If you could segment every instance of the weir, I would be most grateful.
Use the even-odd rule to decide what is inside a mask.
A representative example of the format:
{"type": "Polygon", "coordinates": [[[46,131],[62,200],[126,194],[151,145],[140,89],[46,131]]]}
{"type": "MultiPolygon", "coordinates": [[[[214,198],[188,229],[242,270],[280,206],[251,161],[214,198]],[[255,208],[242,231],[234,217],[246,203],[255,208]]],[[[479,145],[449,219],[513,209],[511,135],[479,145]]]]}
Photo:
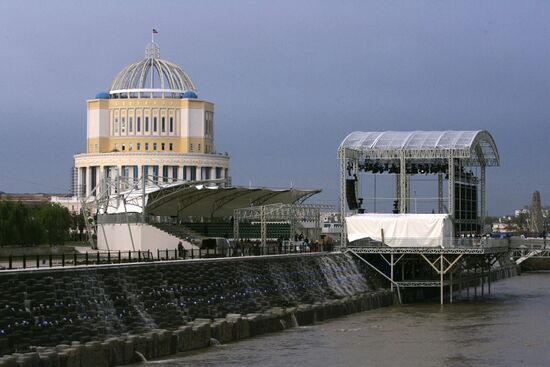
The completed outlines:
{"type": "MultiPolygon", "coordinates": [[[[341,253],[327,253],[176,261],[141,264],[99,265],[94,267],[4,271],[0,273],[0,292],[3,296],[0,305],[0,355],[16,352],[29,352],[32,346],[53,347],[60,345],[72,345],[76,341],[82,344],[97,342],[122,336],[141,335],[160,330],[174,331],[192,322],[206,322],[209,328],[216,328],[216,321],[231,318],[264,318],[263,314],[274,314],[274,308],[281,308],[281,316],[274,319],[276,326],[262,326],[261,330],[274,331],[284,328],[280,320],[287,326],[312,322],[337,315],[390,303],[394,296],[388,292],[379,293],[351,257],[341,253]],[[378,294],[386,300],[373,302],[369,297],[378,294]],[[320,311],[311,313],[312,306],[320,311]]],[[[148,359],[156,355],[135,348],[148,359]]],[[[214,330],[212,336],[221,342],[229,338],[217,336],[214,330]]],[[[186,348],[193,348],[189,340],[186,348]]]]}

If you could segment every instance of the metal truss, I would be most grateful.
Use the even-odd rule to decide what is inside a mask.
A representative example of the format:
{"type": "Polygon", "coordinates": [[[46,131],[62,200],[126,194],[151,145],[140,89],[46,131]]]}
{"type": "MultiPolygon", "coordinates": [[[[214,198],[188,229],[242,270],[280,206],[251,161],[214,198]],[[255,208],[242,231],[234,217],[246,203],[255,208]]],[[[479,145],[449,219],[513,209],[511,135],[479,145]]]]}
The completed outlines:
{"type": "Polygon", "coordinates": [[[269,205],[255,206],[243,208],[235,209],[233,218],[234,222],[234,237],[236,240],[240,239],[240,223],[246,221],[259,221],[261,226],[261,237],[262,245],[265,245],[267,240],[267,222],[282,222],[289,223],[291,227],[291,236],[294,232],[298,222],[313,222],[315,231],[318,236],[321,232],[320,223],[320,215],[321,209],[333,208],[327,205],[303,204],[271,204],[269,205]]]}
{"type": "Polygon", "coordinates": [[[398,247],[394,248],[386,246],[375,247],[349,246],[347,248],[357,253],[372,254],[434,254],[438,255],[443,254],[454,254],[458,255],[462,254],[467,255],[477,255],[497,253],[505,253],[510,250],[506,247],[485,247],[469,248],[465,247],[443,248],[436,247],[432,248],[398,247]]]}
{"type": "Polygon", "coordinates": [[[440,287],[440,303],[444,304],[444,288],[448,287],[449,300],[452,304],[453,286],[458,286],[461,290],[464,285],[469,286],[471,280],[477,287],[477,282],[481,280],[483,294],[483,285],[486,278],[490,290],[490,270],[498,261],[501,265],[509,262],[509,249],[505,247],[459,248],[395,248],[379,246],[381,247],[349,247],[344,251],[355,256],[390,282],[390,290],[397,290],[399,297],[401,288],[440,287]],[[383,259],[383,263],[372,261],[377,258],[376,254],[383,259]]]}

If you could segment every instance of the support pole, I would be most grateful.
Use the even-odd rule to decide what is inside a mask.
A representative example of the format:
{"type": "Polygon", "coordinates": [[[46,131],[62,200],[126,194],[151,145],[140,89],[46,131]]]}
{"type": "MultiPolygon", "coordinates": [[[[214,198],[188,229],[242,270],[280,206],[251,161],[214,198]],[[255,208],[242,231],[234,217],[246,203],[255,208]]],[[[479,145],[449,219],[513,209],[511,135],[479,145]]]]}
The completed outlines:
{"type": "Polygon", "coordinates": [[[401,151],[400,156],[400,163],[399,186],[399,195],[400,193],[399,202],[399,213],[406,213],[407,211],[407,185],[406,162],[404,151],[401,151]]]}
{"type": "Polygon", "coordinates": [[[486,211],[486,175],[485,166],[483,162],[480,169],[480,222],[481,220],[480,227],[480,233],[484,235],[484,227],[486,211]]]}
{"type": "Polygon", "coordinates": [[[438,173],[438,213],[441,214],[442,214],[444,210],[443,207],[443,175],[442,173],[438,173]]]}
{"type": "Polygon", "coordinates": [[[266,208],[262,205],[260,208],[260,212],[261,238],[261,242],[262,248],[265,248],[266,244],[267,232],[266,213],[265,214],[266,208]]]}
{"type": "Polygon", "coordinates": [[[453,271],[451,271],[449,275],[449,279],[450,283],[449,288],[449,296],[450,302],[452,305],[453,301],[453,271]]]}
{"type": "Polygon", "coordinates": [[[485,272],[483,270],[483,264],[481,267],[481,296],[482,298],[485,293],[485,272]]]}
{"type": "MultiPolygon", "coordinates": [[[[341,222],[340,239],[340,247],[345,248],[346,246],[346,229],[345,225],[346,207],[346,165],[345,148],[339,150],[340,168],[340,218],[341,222]]],[[[295,232],[291,232],[291,236],[293,236],[295,232]]]]}
{"type": "Polygon", "coordinates": [[[391,278],[390,289],[393,293],[394,275],[394,253],[390,254],[390,276],[391,278]]]}
{"type": "MultiPolygon", "coordinates": [[[[455,166],[454,157],[451,152],[448,159],[448,210],[452,220],[456,219],[455,218],[454,196],[455,188],[454,190],[455,183],[455,166]]],[[[455,231],[452,227],[451,233],[451,237],[454,237],[455,231]]]]}
{"type": "Polygon", "coordinates": [[[145,169],[145,165],[142,165],[142,211],[141,215],[142,223],[145,223],[145,217],[146,219],[145,212],[145,202],[146,194],[145,196],[146,188],[146,180],[145,169]]]}
{"type": "Polygon", "coordinates": [[[488,294],[491,294],[491,268],[489,264],[488,277],[488,294]]]}
{"type": "Polygon", "coordinates": [[[443,271],[444,264],[443,255],[440,255],[440,272],[439,270],[440,276],[440,304],[443,305],[444,303],[444,284],[443,286],[444,278],[444,269],[443,271]]]}
{"type": "MultiPolygon", "coordinates": [[[[351,250],[348,250],[343,253],[348,253],[348,252],[354,255],[360,260],[367,265],[380,274],[380,275],[388,280],[393,283],[393,281],[385,274],[373,265],[359,255],[355,252],[351,250]]],[[[402,304],[402,302],[399,285],[396,282],[395,285],[397,291],[399,304],[402,304]]]]}

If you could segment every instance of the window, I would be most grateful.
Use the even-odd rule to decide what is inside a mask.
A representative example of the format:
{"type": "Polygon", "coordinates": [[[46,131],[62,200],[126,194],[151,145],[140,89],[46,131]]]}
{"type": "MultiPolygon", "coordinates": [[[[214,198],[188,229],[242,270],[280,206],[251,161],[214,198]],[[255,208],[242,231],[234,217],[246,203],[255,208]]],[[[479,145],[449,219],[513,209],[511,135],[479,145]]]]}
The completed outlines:
{"type": "Polygon", "coordinates": [[[162,173],[162,177],[163,177],[162,181],[164,182],[168,182],[168,176],[169,166],[163,166],[162,173]]]}
{"type": "Polygon", "coordinates": [[[201,145],[199,142],[198,147],[198,152],[202,151],[201,150],[201,145]]]}
{"type": "Polygon", "coordinates": [[[173,131],[173,117],[170,117],[169,122],[169,132],[172,133],[173,131]]]}
{"type": "Polygon", "coordinates": [[[178,166],[172,166],[172,176],[173,180],[177,180],[178,178],[178,166]]]}
{"type": "Polygon", "coordinates": [[[153,179],[155,183],[158,183],[159,169],[159,167],[157,166],[152,166],[153,168],[153,179]]]}
{"type": "Polygon", "coordinates": [[[169,150],[172,151],[173,151],[173,143],[169,143],[169,150]]]}
{"type": "Polygon", "coordinates": [[[114,123],[114,131],[117,132],[118,132],[118,118],[115,118],[114,123]]]}
{"type": "Polygon", "coordinates": [[[125,147],[126,148],[125,144],[122,144],[122,151],[125,151],[125,147]]]}
{"type": "Polygon", "coordinates": [[[126,126],[125,119],[126,118],[122,117],[121,122],[121,131],[123,134],[126,130],[126,126]]]}
{"type": "Polygon", "coordinates": [[[157,132],[157,117],[154,117],[153,120],[153,131],[156,132],[157,132]]]}
{"type": "Polygon", "coordinates": [[[161,120],[161,127],[163,134],[166,130],[165,117],[162,117],[161,120]]]}
{"type": "Polygon", "coordinates": [[[148,151],[149,149],[149,143],[145,143],[145,150],[148,151]]]}
{"type": "Polygon", "coordinates": [[[141,147],[141,143],[137,143],[137,150],[139,151],[141,147]]]}
{"type": "Polygon", "coordinates": [[[114,150],[117,151],[118,149],[118,145],[116,142],[114,145],[114,150]]]}
{"type": "Polygon", "coordinates": [[[189,151],[192,152],[193,152],[193,145],[191,142],[189,146],[189,151]]]}
{"type": "Polygon", "coordinates": [[[153,150],[155,150],[156,152],[157,148],[157,143],[153,143],[153,150]]]}
{"type": "Polygon", "coordinates": [[[129,151],[132,151],[133,149],[133,144],[129,144],[129,151]]]}
{"type": "Polygon", "coordinates": [[[148,132],[149,130],[149,117],[145,117],[145,131],[148,132]]]}
{"type": "Polygon", "coordinates": [[[131,117],[129,117],[129,132],[132,132],[133,130],[133,118],[131,117]]]}
{"type": "Polygon", "coordinates": [[[139,117],[137,117],[137,132],[140,132],[141,130],[141,118],[139,117]]]}
{"type": "Polygon", "coordinates": [[[165,143],[161,143],[161,150],[164,151],[165,149],[165,143]]]}
{"type": "Polygon", "coordinates": [[[205,111],[204,130],[204,134],[208,136],[214,135],[213,134],[213,112],[207,111],[205,111]]]}

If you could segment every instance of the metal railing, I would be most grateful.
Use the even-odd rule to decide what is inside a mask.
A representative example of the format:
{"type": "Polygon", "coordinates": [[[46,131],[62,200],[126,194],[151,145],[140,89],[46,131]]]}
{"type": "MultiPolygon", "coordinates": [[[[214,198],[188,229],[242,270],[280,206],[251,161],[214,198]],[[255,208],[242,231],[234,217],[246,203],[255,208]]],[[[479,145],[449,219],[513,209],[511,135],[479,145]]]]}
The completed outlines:
{"type": "Polygon", "coordinates": [[[286,241],[280,244],[269,244],[261,247],[255,243],[241,243],[222,248],[197,248],[180,250],[170,249],[151,251],[93,251],[81,253],[75,252],[59,254],[35,255],[12,255],[0,257],[0,270],[33,269],[60,267],[72,267],[130,263],[138,263],[160,261],[188,260],[214,258],[236,257],[243,256],[261,256],[331,251],[330,247],[319,244],[307,244],[303,242],[292,242],[286,241]]]}
{"type": "Polygon", "coordinates": [[[349,243],[349,247],[378,247],[388,245],[392,247],[431,247],[454,248],[479,248],[508,247],[509,243],[509,239],[496,239],[485,237],[455,237],[433,238],[406,238],[402,237],[396,238],[389,237],[384,239],[384,241],[378,241],[368,238],[357,240],[349,243]]]}

